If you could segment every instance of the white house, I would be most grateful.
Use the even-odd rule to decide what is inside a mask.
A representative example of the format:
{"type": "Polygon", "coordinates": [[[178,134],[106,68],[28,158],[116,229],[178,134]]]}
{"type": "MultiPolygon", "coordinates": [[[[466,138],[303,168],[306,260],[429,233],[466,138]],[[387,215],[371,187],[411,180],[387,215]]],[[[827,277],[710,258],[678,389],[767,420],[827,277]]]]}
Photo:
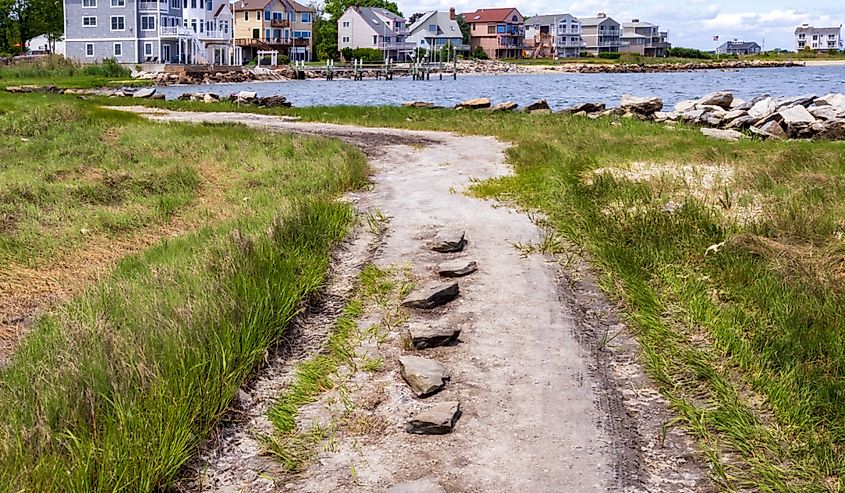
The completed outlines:
{"type": "Polygon", "coordinates": [[[407,41],[409,31],[405,19],[385,9],[353,6],[348,8],[338,20],[338,49],[342,51],[346,48],[370,48],[383,51],[385,58],[402,61],[410,59],[415,44],[407,41]]]}
{"type": "Polygon", "coordinates": [[[63,40],[56,40],[52,42],[48,39],[47,35],[42,34],[31,39],[26,42],[26,48],[28,53],[33,54],[50,54],[65,55],[65,44],[63,40]]]}
{"type": "Polygon", "coordinates": [[[842,27],[816,28],[805,24],[795,29],[795,43],[796,51],[802,51],[806,49],[813,51],[818,51],[843,50],[843,41],[841,33],[842,27]]]}
{"type": "Polygon", "coordinates": [[[460,47],[463,43],[462,33],[456,19],[455,9],[451,8],[448,12],[433,11],[427,12],[417,19],[409,28],[408,42],[414,43],[417,47],[429,50],[433,48],[438,49],[448,45],[455,47],[460,47]]]}

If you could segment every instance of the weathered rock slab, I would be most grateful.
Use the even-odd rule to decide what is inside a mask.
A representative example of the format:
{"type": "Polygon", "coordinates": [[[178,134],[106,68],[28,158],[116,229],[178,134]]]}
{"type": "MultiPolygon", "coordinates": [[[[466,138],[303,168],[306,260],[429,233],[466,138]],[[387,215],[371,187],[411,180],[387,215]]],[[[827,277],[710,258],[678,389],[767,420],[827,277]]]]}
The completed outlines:
{"type": "Polygon", "coordinates": [[[149,98],[153,96],[156,92],[156,88],[142,88],[135,91],[132,95],[133,98],[149,98]]]}
{"type": "Polygon", "coordinates": [[[461,414],[459,401],[439,403],[428,410],[422,412],[406,423],[405,430],[409,433],[415,434],[436,435],[448,434],[452,431],[461,414]]]}
{"type": "Polygon", "coordinates": [[[463,230],[451,229],[441,230],[435,237],[430,244],[430,248],[435,251],[441,253],[452,253],[462,251],[466,243],[465,233],[463,230]]]}
{"type": "Polygon", "coordinates": [[[802,123],[813,123],[816,119],[803,105],[797,105],[781,110],[779,113],[785,123],[789,124],[802,123]]]}
{"type": "Polygon", "coordinates": [[[454,107],[457,109],[477,109],[488,108],[491,106],[491,102],[489,98],[475,98],[471,99],[465,100],[459,103],[454,107]]]}
{"type": "Polygon", "coordinates": [[[435,107],[434,103],[429,102],[419,101],[407,101],[402,104],[402,106],[406,107],[426,109],[431,109],[435,107]]]}
{"type": "Polygon", "coordinates": [[[425,324],[412,325],[409,329],[411,343],[414,348],[419,350],[456,344],[462,330],[454,328],[432,326],[425,324]]]}
{"type": "Polygon", "coordinates": [[[465,262],[467,261],[455,261],[441,264],[437,267],[438,273],[441,277],[453,278],[462,277],[474,273],[477,269],[477,262],[473,261],[465,262]]]}
{"type": "Polygon", "coordinates": [[[746,136],[739,131],[733,130],[727,130],[711,128],[703,127],[705,128],[701,128],[701,133],[706,136],[717,139],[722,140],[733,141],[737,141],[742,139],[746,136]]]}
{"type": "Polygon", "coordinates": [[[717,106],[727,110],[731,108],[731,104],[734,98],[733,93],[725,91],[721,91],[719,92],[714,92],[705,96],[698,100],[698,105],[708,105],[717,106]]]}
{"type": "Polygon", "coordinates": [[[493,112],[497,112],[512,111],[518,109],[518,104],[511,101],[499,103],[490,107],[489,111],[493,112]]]}
{"type": "Polygon", "coordinates": [[[409,355],[399,357],[400,373],[403,378],[417,397],[427,397],[441,390],[449,378],[448,372],[444,366],[438,362],[433,360],[416,356],[409,355]]]}
{"type": "Polygon", "coordinates": [[[447,493],[445,489],[438,483],[430,478],[422,478],[417,480],[401,483],[388,488],[387,493],[447,493]]]}
{"type": "Polygon", "coordinates": [[[402,306],[409,308],[426,309],[432,309],[446,304],[455,299],[459,293],[459,286],[457,282],[451,283],[438,283],[429,285],[415,290],[408,295],[402,302],[402,306]]]}
{"type": "Polygon", "coordinates": [[[624,111],[642,115],[650,115],[663,109],[663,102],[661,98],[657,97],[638,97],[626,94],[621,97],[621,107],[624,111]]]}
{"type": "Polygon", "coordinates": [[[541,99],[528,105],[523,108],[523,111],[530,113],[540,110],[550,110],[550,107],[548,103],[545,99],[541,99]]]}

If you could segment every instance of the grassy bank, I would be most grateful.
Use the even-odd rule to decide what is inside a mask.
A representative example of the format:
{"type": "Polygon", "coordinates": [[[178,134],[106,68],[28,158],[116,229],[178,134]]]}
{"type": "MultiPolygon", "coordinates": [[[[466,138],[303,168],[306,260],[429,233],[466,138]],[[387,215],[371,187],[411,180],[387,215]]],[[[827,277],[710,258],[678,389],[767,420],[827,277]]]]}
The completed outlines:
{"type": "Polygon", "coordinates": [[[150,81],[135,81],[131,79],[129,70],[112,60],[107,60],[101,63],[88,64],[82,65],[59,56],[51,56],[25,61],[15,62],[8,65],[0,65],[0,88],[15,85],[37,85],[41,86],[51,84],[61,88],[84,88],[101,87],[111,85],[149,85],[150,81]]]}
{"type": "MultiPolygon", "coordinates": [[[[0,491],[150,491],[165,488],[226,408],[238,387],[277,339],[304,299],[322,286],[331,247],[341,240],[354,217],[349,206],[331,201],[338,193],[363,185],[367,169],[361,153],[330,141],[268,134],[233,126],[156,125],[136,117],[99,110],[74,99],[37,95],[0,96],[3,126],[0,168],[4,230],[2,281],[4,297],[17,286],[13,271],[30,261],[35,273],[54,265],[65,268],[74,255],[96,264],[110,245],[145,237],[114,269],[101,269],[83,292],[39,318],[0,379],[0,491]],[[124,219],[102,221],[119,213],[124,219]]],[[[85,279],[87,262],[80,262],[77,274],[85,279]]]]}
{"type": "MultiPolygon", "coordinates": [[[[845,486],[845,344],[843,273],[845,266],[845,142],[723,142],[705,138],[694,128],[667,129],[663,126],[624,119],[617,122],[550,115],[497,114],[394,108],[340,108],[300,108],[283,112],[310,120],[419,129],[439,129],[494,135],[516,144],[508,153],[517,175],[481,184],[476,192],[544,211],[552,227],[592,260],[605,290],[620,302],[643,348],[642,360],[684,423],[698,439],[713,463],[714,475],[725,490],[749,488],[764,491],[841,491],[845,486]]],[[[184,108],[209,109],[202,105],[181,104],[184,108]]]]}

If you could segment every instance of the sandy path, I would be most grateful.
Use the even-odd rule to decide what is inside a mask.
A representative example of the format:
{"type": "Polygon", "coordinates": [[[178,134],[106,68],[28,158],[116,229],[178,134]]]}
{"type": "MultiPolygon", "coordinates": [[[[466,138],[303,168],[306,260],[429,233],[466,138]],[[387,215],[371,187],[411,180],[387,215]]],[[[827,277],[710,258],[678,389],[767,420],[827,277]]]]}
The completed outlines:
{"type": "MultiPolygon", "coordinates": [[[[373,261],[384,266],[408,265],[421,283],[436,279],[431,269],[440,261],[458,258],[478,261],[479,272],[460,280],[461,298],[427,318],[462,326],[460,345],[425,351],[424,355],[442,362],[452,375],[444,391],[420,403],[399,377],[395,357],[404,351],[398,346],[389,351],[386,371],[375,374],[385,390],[386,402],[375,411],[389,424],[386,431],[366,441],[339,438],[335,453],[323,453],[305,474],[276,483],[260,480],[262,473],[242,474],[248,458],[235,467],[224,449],[205,464],[206,477],[213,478],[202,488],[211,491],[383,491],[392,484],[425,476],[436,478],[448,491],[485,492],[499,491],[577,492],[633,490],[664,491],[708,491],[706,473],[682,435],[670,430],[668,438],[660,441],[660,452],[649,456],[645,449],[654,448],[662,422],[669,419],[663,403],[647,385],[631,354],[637,347],[625,347],[619,368],[602,368],[577,313],[589,312],[593,305],[576,307],[577,299],[563,294],[558,265],[541,255],[522,256],[513,243],[535,243],[543,234],[525,214],[462,194],[473,180],[503,176],[511,172],[505,161],[506,144],[489,137],[463,137],[437,132],[416,132],[285,121],[281,118],[251,114],[171,112],[146,108],[124,108],[157,120],[199,122],[238,122],[262,128],[336,136],[360,144],[372,159],[374,188],[352,197],[362,210],[376,207],[389,218],[389,230],[373,261]],[[410,436],[401,429],[405,421],[423,406],[458,399],[464,412],[453,433],[443,436],[410,436]],[[441,255],[426,249],[426,242],[442,227],[464,228],[470,245],[461,254],[441,255]],[[354,460],[354,478],[349,477],[354,460]]],[[[411,322],[425,322],[426,316],[415,314],[411,322]]]]}

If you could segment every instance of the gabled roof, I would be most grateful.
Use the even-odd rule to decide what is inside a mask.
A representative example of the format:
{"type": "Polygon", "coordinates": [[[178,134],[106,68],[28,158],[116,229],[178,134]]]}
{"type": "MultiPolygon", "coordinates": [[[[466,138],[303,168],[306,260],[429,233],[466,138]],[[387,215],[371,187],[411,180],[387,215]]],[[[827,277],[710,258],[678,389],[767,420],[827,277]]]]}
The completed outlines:
{"type": "Polygon", "coordinates": [[[296,12],[310,12],[312,13],[317,12],[312,8],[299,3],[294,0],[290,0],[291,4],[293,5],[295,13],[296,12]]]}
{"type": "Polygon", "coordinates": [[[525,18],[525,24],[552,25],[556,22],[559,22],[565,19],[569,19],[570,18],[576,21],[579,20],[570,14],[550,14],[546,15],[539,15],[525,18]]]}
{"type": "Polygon", "coordinates": [[[652,27],[660,27],[656,25],[648,22],[638,21],[633,21],[629,22],[624,22],[620,24],[624,28],[631,28],[652,27]]]}
{"type": "Polygon", "coordinates": [[[521,16],[516,8],[495,8],[493,9],[479,9],[474,12],[466,13],[462,14],[466,22],[470,24],[475,23],[500,22],[506,22],[510,21],[511,13],[515,11],[521,16]]]}
{"type": "Polygon", "coordinates": [[[749,49],[753,47],[761,47],[758,43],[754,42],[736,41],[728,41],[724,43],[718,48],[737,49],[742,50],[749,49]]]}
{"type": "Polygon", "coordinates": [[[264,10],[274,0],[242,0],[235,3],[235,9],[239,11],[246,10],[264,10]]]}
{"type": "Polygon", "coordinates": [[[218,17],[223,11],[223,10],[228,8],[230,15],[231,13],[231,4],[227,2],[223,2],[217,9],[213,15],[214,17],[218,17]]]}
{"type": "Polygon", "coordinates": [[[441,38],[446,39],[461,38],[462,34],[459,26],[456,20],[451,20],[449,12],[430,11],[425,13],[408,28],[411,34],[408,39],[415,37],[419,30],[425,31],[421,34],[423,38],[441,38]],[[428,26],[432,24],[436,24],[438,28],[436,33],[432,33],[428,31],[428,26]]]}
{"type": "Polygon", "coordinates": [[[380,8],[362,7],[356,7],[354,6],[347,9],[358,14],[372,30],[378,33],[383,33],[392,35],[396,34],[392,26],[385,24],[381,17],[387,18],[392,21],[403,20],[403,18],[385,9],[380,8]]]}

